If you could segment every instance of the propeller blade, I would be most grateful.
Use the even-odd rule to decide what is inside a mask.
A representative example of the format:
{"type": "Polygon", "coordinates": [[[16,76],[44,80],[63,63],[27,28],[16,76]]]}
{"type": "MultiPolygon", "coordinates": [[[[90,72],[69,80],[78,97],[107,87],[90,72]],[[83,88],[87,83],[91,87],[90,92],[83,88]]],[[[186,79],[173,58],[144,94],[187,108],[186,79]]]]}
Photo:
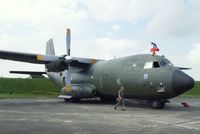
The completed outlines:
{"type": "Polygon", "coordinates": [[[71,70],[69,65],[67,72],[65,74],[65,82],[66,86],[65,84],[66,90],[68,92],[72,91],[71,90],[71,70]]]}
{"type": "Polygon", "coordinates": [[[65,75],[65,84],[67,85],[65,85],[67,93],[68,92],[72,91],[71,90],[71,73],[70,64],[69,63],[71,62],[70,53],[70,48],[71,44],[70,46],[71,42],[71,33],[70,29],[67,28],[66,33],[66,42],[67,52],[67,56],[69,56],[70,59],[67,58],[69,57],[66,57],[65,61],[68,63],[68,69],[65,75]]]}
{"type": "Polygon", "coordinates": [[[70,50],[71,36],[70,29],[67,28],[66,33],[66,42],[67,52],[67,56],[70,56],[70,50]]]}

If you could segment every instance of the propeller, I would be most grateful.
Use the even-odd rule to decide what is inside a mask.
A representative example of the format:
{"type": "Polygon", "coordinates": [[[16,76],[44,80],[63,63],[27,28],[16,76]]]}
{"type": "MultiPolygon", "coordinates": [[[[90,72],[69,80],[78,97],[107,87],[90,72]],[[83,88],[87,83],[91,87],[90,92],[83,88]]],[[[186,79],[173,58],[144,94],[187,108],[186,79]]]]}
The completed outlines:
{"type": "Polygon", "coordinates": [[[47,44],[49,47],[48,51],[50,51],[50,52],[46,54],[48,55],[37,55],[36,59],[37,61],[37,63],[45,64],[48,69],[49,72],[56,72],[65,71],[65,75],[64,73],[65,79],[65,83],[64,87],[66,92],[70,92],[71,90],[71,67],[77,65],[78,67],[78,65],[83,67],[86,66],[93,64],[94,64],[98,61],[96,59],[84,58],[71,57],[70,54],[71,48],[70,50],[71,44],[71,33],[70,29],[67,28],[66,31],[66,54],[61,56],[56,56],[54,50],[53,52],[53,41],[52,39],[47,42],[47,44]]]}
{"type": "Polygon", "coordinates": [[[71,36],[70,29],[67,29],[66,32],[66,43],[67,55],[66,55],[62,58],[65,58],[66,63],[67,61],[68,67],[68,68],[66,72],[65,73],[65,83],[66,91],[69,92],[71,91],[71,70],[70,63],[71,59],[70,54],[70,50],[71,36]]]}

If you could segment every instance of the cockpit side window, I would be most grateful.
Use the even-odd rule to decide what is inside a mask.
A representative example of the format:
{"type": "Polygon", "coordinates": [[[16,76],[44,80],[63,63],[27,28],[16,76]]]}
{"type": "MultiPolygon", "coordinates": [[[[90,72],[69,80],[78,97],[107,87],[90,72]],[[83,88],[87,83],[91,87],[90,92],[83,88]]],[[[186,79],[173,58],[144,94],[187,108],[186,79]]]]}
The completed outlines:
{"type": "Polygon", "coordinates": [[[152,68],[153,62],[145,62],[144,67],[144,69],[148,69],[152,68]]]}
{"type": "Polygon", "coordinates": [[[159,62],[158,61],[155,61],[151,62],[145,62],[144,69],[157,68],[161,67],[160,66],[159,62]]]}
{"type": "Polygon", "coordinates": [[[174,66],[168,59],[164,58],[165,59],[162,59],[160,63],[161,63],[161,66],[163,66],[162,63],[164,62],[165,63],[164,66],[167,65],[174,66]]]}
{"type": "Polygon", "coordinates": [[[165,66],[167,63],[163,60],[160,61],[160,66],[165,66]]]}
{"type": "Polygon", "coordinates": [[[153,64],[153,68],[159,68],[160,66],[158,61],[154,61],[153,64]]]}

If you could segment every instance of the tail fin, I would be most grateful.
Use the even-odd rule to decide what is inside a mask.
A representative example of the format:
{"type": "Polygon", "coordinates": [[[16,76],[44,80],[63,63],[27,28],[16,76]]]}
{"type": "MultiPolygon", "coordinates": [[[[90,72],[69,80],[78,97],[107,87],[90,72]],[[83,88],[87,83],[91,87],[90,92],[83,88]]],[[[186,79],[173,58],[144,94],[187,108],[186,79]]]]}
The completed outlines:
{"type": "Polygon", "coordinates": [[[47,41],[46,46],[46,54],[49,55],[55,55],[54,44],[53,43],[53,39],[49,39],[51,40],[47,41]]]}

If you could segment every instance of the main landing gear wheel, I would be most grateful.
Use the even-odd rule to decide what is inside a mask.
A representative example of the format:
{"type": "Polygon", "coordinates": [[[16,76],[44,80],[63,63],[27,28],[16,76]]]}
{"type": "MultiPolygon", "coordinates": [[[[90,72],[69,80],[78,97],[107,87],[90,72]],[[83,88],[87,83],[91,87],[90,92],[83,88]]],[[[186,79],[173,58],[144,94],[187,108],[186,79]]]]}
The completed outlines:
{"type": "Polygon", "coordinates": [[[112,97],[102,96],[100,97],[102,102],[109,103],[115,102],[116,98],[112,97]]]}
{"type": "Polygon", "coordinates": [[[64,98],[64,101],[67,102],[72,102],[72,99],[64,98]]]}
{"type": "Polygon", "coordinates": [[[164,100],[153,100],[151,103],[151,108],[156,109],[163,109],[165,105],[166,101],[164,100]]]}

